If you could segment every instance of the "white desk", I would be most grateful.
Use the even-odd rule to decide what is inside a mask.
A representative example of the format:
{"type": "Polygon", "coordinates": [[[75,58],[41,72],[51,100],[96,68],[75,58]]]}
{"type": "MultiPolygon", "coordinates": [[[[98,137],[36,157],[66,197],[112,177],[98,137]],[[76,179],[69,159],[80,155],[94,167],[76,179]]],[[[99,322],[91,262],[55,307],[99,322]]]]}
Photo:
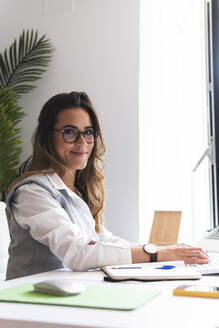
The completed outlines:
{"type": "MultiPolygon", "coordinates": [[[[179,328],[183,327],[188,328],[194,328],[199,327],[208,328],[219,327],[219,299],[210,299],[189,297],[175,296],[172,295],[172,289],[182,283],[186,283],[219,285],[219,275],[217,276],[205,276],[201,280],[195,281],[149,282],[128,282],[129,286],[133,288],[138,284],[143,284],[150,289],[158,289],[162,291],[160,295],[143,306],[133,311],[118,311],[82,308],[27,304],[9,303],[0,303],[0,328],[50,328],[91,327],[96,328],[103,327],[107,328],[111,327],[144,328],[142,327],[153,328],[179,328]]],[[[61,277],[75,279],[87,285],[92,284],[104,284],[116,286],[120,284],[124,285],[126,283],[117,283],[103,282],[103,278],[104,274],[100,271],[93,272],[79,273],[68,271],[52,271],[0,283],[0,288],[4,288],[27,282],[34,282],[46,279],[59,278],[61,277]]]]}

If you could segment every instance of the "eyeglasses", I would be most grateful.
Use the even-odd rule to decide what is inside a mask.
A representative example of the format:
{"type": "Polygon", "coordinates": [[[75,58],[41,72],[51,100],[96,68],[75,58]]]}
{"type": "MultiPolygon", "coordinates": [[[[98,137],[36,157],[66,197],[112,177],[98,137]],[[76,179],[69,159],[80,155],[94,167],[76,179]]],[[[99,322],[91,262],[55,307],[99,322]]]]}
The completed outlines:
{"type": "Polygon", "coordinates": [[[74,143],[79,139],[80,135],[83,135],[84,140],[85,138],[86,143],[90,144],[95,142],[99,133],[98,131],[91,129],[81,132],[76,129],[72,128],[67,128],[63,129],[53,129],[53,131],[61,132],[63,137],[64,141],[68,143],[74,143]]]}

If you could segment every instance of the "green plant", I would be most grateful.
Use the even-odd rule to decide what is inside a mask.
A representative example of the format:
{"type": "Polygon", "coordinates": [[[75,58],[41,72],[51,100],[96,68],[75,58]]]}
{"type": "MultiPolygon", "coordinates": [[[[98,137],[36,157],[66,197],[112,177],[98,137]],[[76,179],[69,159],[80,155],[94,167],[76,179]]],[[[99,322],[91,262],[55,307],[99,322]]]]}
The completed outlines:
{"type": "Polygon", "coordinates": [[[15,39],[9,50],[5,49],[3,53],[0,53],[0,141],[0,199],[1,199],[4,192],[17,175],[17,170],[20,163],[20,155],[22,151],[20,138],[21,134],[21,130],[19,127],[19,123],[25,115],[21,107],[17,103],[22,94],[29,92],[37,86],[31,83],[41,78],[52,58],[51,54],[53,50],[52,44],[50,42],[44,35],[39,38],[37,31],[26,31],[22,32],[18,41],[15,39]]]}
{"type": "Polygon", "coordinates": [[[13,88],[15,91],[18,98],[21,94],[26,93],[30,91],[37,86],[29,83],[37,80],[41,78],[42,74],[46,71],[45,69],[48,65],[51,59],[51,55],[53,48],[49,40],[46,39],[44,34],[41,38],[38,38],[38,32],[31,30],[31,32],[27,31],[22,32],[17,43],[16,38],[9,49],[9,52],[6,48],[3,53],[4,54],[0,54],[0,88],[6,87],[13,88]]]}
{"type": "Polygon", "coordinates": [[[14,91],[7,88],[4,88],[0,90],[0,148],[0,192],[2,192],[7,188],[9,183],[14,179],[17,174],[17,167],[19,164],[19,158],[22,150],[20,138],[21,129],[18,126],[19,123],[25,115],[22,110],[16,102],[16,94],[14,91]]]}

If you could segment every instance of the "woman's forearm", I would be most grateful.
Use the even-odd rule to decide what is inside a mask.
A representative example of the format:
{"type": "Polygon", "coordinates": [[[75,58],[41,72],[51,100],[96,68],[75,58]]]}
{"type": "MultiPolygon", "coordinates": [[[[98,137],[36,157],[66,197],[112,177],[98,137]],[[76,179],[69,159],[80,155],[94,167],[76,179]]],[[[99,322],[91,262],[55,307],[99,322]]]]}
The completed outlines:
{"type": "Polygon", "coordinates": [[[139,247],[135,247],[131,248],[132,263],[141,263],[148,262],[150,261],[149,256],[145,251],[144,253],[143,246],[141,245],[137,246],[139,247]]]}

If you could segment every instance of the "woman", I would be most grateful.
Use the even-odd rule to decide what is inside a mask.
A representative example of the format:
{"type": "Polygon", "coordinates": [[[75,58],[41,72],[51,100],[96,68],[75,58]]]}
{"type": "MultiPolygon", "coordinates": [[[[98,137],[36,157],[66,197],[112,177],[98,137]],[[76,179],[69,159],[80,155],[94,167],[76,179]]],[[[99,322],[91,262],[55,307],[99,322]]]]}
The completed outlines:
{"type": "Polygon", "coordinates": [[[42,109],[33,141],[33,149],[32,160],[29,168],[10,188],[7,199],[7,205],[10,212],[10,233],[12,238],[9,249],[9,258],[7,270],[7,280],[27,275],[61,268],[65,266],[75,271],[82,271],[107,265],[122,264],[153,261],[183,260],[187,263],[208,263],[208,256],[200,249],[180,245],[170,248],[163,248],[152,252],[142,245],[133,244],[113,235],[103,226],[104,192],[103,181],[104,177],[100,166],[105,149],[98,119],[89,97],[83,92],[72,92],[57,95],[48,100],[42,109]]]}

